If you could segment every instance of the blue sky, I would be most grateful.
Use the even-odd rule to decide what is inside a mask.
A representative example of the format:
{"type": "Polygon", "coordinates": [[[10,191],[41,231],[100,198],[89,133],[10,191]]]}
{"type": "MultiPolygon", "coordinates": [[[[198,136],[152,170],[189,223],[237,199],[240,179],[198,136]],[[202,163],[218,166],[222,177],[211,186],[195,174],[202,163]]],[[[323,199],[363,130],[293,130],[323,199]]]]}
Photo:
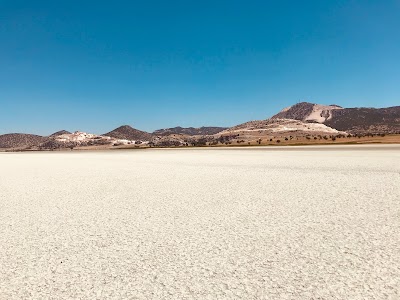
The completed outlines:
{"type": "Polygon", "coordinates": [[[284,107],[303,101],[346,106],[374,106],[379,107],[400,105],[400,1],[323,1],[251,1],[219,0],[185,1],[118,1],[80,0],[40,1],[0,0],[0,133],[23,132],[46,134],[62,129],[103,133],[125,123],[146,131],[175,126],[229,126],[254,119],[265,119],[284,107]]]}

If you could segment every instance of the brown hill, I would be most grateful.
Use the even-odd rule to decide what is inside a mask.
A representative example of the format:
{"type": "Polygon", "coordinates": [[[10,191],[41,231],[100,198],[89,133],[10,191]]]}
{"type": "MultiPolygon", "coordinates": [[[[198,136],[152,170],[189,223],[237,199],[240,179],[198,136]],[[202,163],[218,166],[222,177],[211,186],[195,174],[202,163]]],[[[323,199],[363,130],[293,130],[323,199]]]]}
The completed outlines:
{"type": "Polygon", "coordinates": [[[62,130],[58,131],[48,136],[50,137],[54,137],[65,134],[71,134],[71,132],[65,130],[62,130]]]}
{"type": "Polygon", "coordinates": [[[164,136],[176,134],[191,135],[211,135],[216,134],[228,128],[224,127],[203,127],[197,128],[191,127],[185,128],[178,126],[178,127],[162,129],[157,130],[152,133],[155,135],[160,136],[164,136]]]}
{"type": "Polygon", "coordinates": [[[30,134],[14,133],[10,133],[12,134],[8,134],[0,135],[0,148],[15,148],[22,149],[31,147],[35,146],[39,146],[39,145],[47,140],[47,137],[45,137],[37,135],[30,134]]]}
{"type": "Polygon", "coordinates": [[[107,133],[103,134],[103,136],[107,136],[118,139],[136,140],[145,141],[149,141],[152,139],[153,135],[147,132],[138,130],[128,125],[123,125],[107,133]]]}
{"type": "Polygon", "coordinates": [[[302,102],[297,104],[290,107],[284,109],[272,117],[270,118],[273,119],[290,119],[301,120],[303,121],[312,111],[314,104],[305,102],[302,102]]]}
{"type": "Polygon", "coordinates": [[[280,112],[272,117],[270,119],[292,119],[310,122],[324,123],[324,122],[332,117],[333,111],[344,109],[337,105],[323,105],[305,102],[301,102],[294,105],[290,107],[284,109],[280,112]]]}
{"type": "Polygon", "coordinates": [[[285,109],[270,118],[273,119],[287,118],[308,122],[314,122],[321,123],[338,130],[353,133],[395,133],[400,132],[400,106],[385,108],[345,108],[335,105],[324,105],[302,102],[285,109]]]}

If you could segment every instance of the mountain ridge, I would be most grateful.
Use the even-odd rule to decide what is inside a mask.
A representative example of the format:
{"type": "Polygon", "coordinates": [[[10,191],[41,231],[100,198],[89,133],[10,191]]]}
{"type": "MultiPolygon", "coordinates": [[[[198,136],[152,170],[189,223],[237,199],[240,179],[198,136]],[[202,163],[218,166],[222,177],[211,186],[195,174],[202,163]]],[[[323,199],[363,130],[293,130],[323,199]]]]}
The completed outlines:
{"type": "Polygon", "coordinates": [[[65,134],[70,134],[72,133],[66,130],[61,130],[56,132],[55,132],[52,134],[48,136],[50,137],[54,137],[65,134]]]}
{"type": "Polygon", "coordinates": [[[196,127],[185,127],[177,126],[177,127],[161,129],[156,130],[152,133],[155,135],[159,135],[164,136],[174,134],[198,135],[211,135],[216,134],[228,128],[226,127],[221,127],[205,126],[194,128],[196,127]]]}

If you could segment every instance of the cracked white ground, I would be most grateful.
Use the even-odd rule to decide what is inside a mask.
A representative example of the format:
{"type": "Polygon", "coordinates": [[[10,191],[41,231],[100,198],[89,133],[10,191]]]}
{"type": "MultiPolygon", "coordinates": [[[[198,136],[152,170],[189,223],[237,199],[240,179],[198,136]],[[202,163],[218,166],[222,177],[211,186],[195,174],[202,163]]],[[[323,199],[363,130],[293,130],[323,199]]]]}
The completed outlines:
{"type": "Polygon", "coordinates": [[[94,152],[0,153],[0,299],[400,299],[400,146],[324,146],[320,147],[284,147],[225,149],[149,150],[94,152]]]}

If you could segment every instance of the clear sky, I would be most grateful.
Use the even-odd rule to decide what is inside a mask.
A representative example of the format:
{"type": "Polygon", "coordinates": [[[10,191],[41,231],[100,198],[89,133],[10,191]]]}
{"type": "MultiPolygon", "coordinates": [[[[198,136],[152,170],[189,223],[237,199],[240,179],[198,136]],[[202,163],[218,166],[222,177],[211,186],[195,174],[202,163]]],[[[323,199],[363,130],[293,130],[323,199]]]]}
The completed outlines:
{"type": "Polygon", "coordinates": [[[178,1],[152,0],[140,1],[62,0],[36,1],[0,0],[0,133],[13,132],[48,134],[61,129],[103,133],[125,123],[146,131],[173,126],[229,126],[255,119],[265,119],[285,107],[300,101],[341,105],[346,107],[363,106],[379,107],[400,105],[400,0],[351,1],[318,0],[312,1],[224,0],[178,1]]]}

